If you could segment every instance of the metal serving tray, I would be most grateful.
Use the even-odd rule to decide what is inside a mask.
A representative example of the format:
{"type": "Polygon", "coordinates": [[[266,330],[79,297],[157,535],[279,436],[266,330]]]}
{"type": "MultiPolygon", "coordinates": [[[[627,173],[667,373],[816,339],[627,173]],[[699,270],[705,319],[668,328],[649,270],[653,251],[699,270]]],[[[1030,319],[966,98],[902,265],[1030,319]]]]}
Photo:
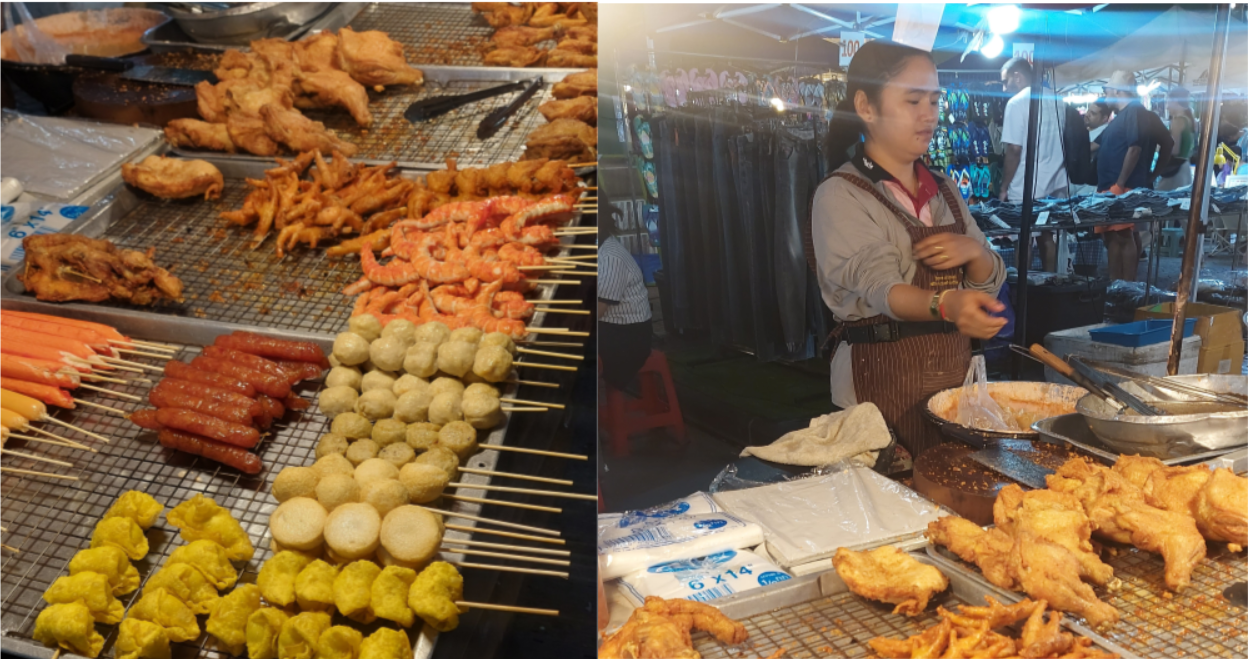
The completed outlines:
{"type": "MultiPolygon", "coordinates": [[[[264,472],[254,477],[197,457],[159,446],[152,432],[143,430],[122,418],[89,408],[58,410],[53,416],[111,438],[106,445],[54,425],[56,433],[93,446],[98,454],[32,443],[30,452],[75,464],[73,469],[54,467],[52,471],[80,478],[75,482],[6,475],[0,483],[0,522],[7,530],[2,539],[21,553],[0,552],[0,648],[29,657],[49,657],[53,651],[31,640],[35,619],[45,605],[41,594],[59,577],[67,574],[68,562],[77,551],[88,547],[92,529],[115,499],[126,490],[137,489],[153,496],[169,509],[199,493],[228,509],[248,533],[257,551],[255,557],[240,569],[240,582],[253,583],[261,566],[272,554],[267,520],[278,504],[270,495],[273,482],[282,467],[311,465],[317,440],[329,430],[330,420],[318,413],[314,405],[305,412],[287,411],[286,421],[276,422],[255,450],[265,462],[264,472]]],[[[332,345],[332,336],[157,315],[100,307],[59,314],[110,325],[132,338],[155,341],[182,348],[173,358],[188,362],[216,337],[239,329],[293,339],[315,341],[328,351],[332,345]]],[[[148,557],[135,563],[144,581],[164,565],[170,553],[183,543],[163,515],[147,534],[151,547],[148,557]]],[[[145,397],[138,403],[79,390],[78,397],[131,412],[146,407],[147,385],[100,384],[115,391],[145,397]]],[[[226,658],[206,633],[193,642],[175,644],[174,655],[226,658]]],[[[414,659],[426,659],[431,655],[438,633],[428,627],[408,629],[414,643],[414,659]]],[[[497,462],[498,451],[485,451],[470,458],[468,466],[492,471],[497,462]]],[[[46,312],[47,305],[5,298],[2,308],[46,312]]],[[[97,625],[107,641],[100,657],[113,657],[116,625],[97,625]]],[[[48,464],[6,456],[4,465],[49,472],[48,464]]],[[[505,412],[506,421],[480,442],[484,445],[502,445],[511,415],[505,412]]],[[[320,380],[302,383],[295,393],[314,402],[324,383],[320,380]]],[[[482,516],[482,505],[458,501],[444,507],[458,513],[482,516]]],[[[461,474],[459,482],[484,485],[491,481],[487,476],[461,474]]],[[[464,488],[456,493],[485,499],[486,491],[464,488]]],[[[127,608],[144,592],[142,588],[122,599],[127,608]]],[[[445,537],[467,539],[472,534],[448,530],[445,537]]],[[[453,519],[456,524],[476,527],[476,521],[453,519]]],[[[443,551],[442,556],[457,561],[466,557],[443,551]]],[[[338,616],[334,623],[361,627],[338,616]]],[[[11,439],[7,447],[20,447],[25,441],[11,439]]],[[[134,357],[155,366],[163,361],[134,357]]],[[[369,634],[379,623],[361,628],[369,634]]]]}
{"type": "Polygon", "coordinates": [[[1225,454],[1213,459],[1208,460],[1203,463],[1213,469],[1222,468],[1226,468],[1239,475],[1243,475],[1248,472],[1248,449],[1243,449],[1225,454]]]}
{"type": "MultiPolygon", "coordinates": [[[[245,161],[210,156],[204,158],[219,168],[227,181],[221,199],[209,202],[201,199],[161,200],[127,187],[114,171],[114,190],[64,231],[109,240],[119,247],[142,251],[156,246],[155,262],[168,267],[184,282],[185,304],[167,303],[142,308],[120,303],[38,303],[50,309],[65,309],[64,314],[87,314],[102,308],[138,310],[140,316],[160,314],[301,332],[334,334],[346,328],[354,299],[339,292],[362,275],[358,257],[329,258],[323,249],[296,248],[279,260],[270,241],[252,251],[250,229],[231,225],[217,216],[222,211],[240,208],[249,188],[243,181],[244,177],[260,178],[273,162],[245,161]]],[[[17,277],[24,266],[17,263],[3,281],[3,297],[17,297],[35,303],[17,277]]],[[[535,296],[539,300],[552,299],[556,286],[542,285],[535,296]]],[[[545,324],[547,314],[538,311],[529,322],[534,328],[545,324]]],[[[410,178],[416,173],[400,172],[410,178]]],[[[564,237],[570,243],[575,237],[564,237]]]]}
{"type": "MultiPolygon", "coordinates": [[[[478,167],[521,159],[528,135],[547,122],[537,108],[552,98],[553,84],[582,69],[464,67],[460,66],[418,66],[426,78],[421,87],[391,86],[382,92],[368,91],[373,122],[369,129],[358,126],[346,110],[339,108],[302,110],[303,114],[333,130],[343,139],[357,145],[360,149],[352,161],[374,164],[394,162],[406,169],[432,170],[445,169],[447,158],[456,157],[459,168],[478,167]],[[428,121],[412,124],[403,115],[412,103],[433,96],[465,94],[511,82],[532,79],[540,75],[547,84],[515,113],[509,123],[490,139],[482,140],[476,137],[477,126],[487,114],[510,103],[519,92],[508,93],[462,107],[428,121]]],[[[218,152],[176,148],[175,153],[196,158],[227,158],[233,160],[272,163],[273,159],[245,154],[224,155],[218,152]]]]}
{"type": "Polygon", "coordinates": [[[424,64],[466,66],[484,66],[481,49],[495,31],[481,15],[473,11],[469,2],[455,3],[364,3],[361,10],[350,22],[349,27],[356,31],[377,30],[386,32],[394,40],[404,45],[408,60],[418,66],[424,64]]]}
{"type": "MultiPolygon", "coordinates": [[[[1114,464],[1121,454],[1107,445],[1094,434],[1082,414],[1073,413],[1041,420],[1033,424],[1032,428],[1044,438],[1053,441],[1069,444],[1103,459],[1108,464],[1114,464]]],[[[1161,460],[1167,465],[1187,464],[1207,460],[1234,451],[1235,447],[1207,450],[1203,450],[1198,447],[1190,447],[1193,452],[1179,452],[1183,454],[1161,460]]]]}
{"type": "MultiPolygon", "coordinates": [[[[912,618],[892,613],[893,605],[868,600],[852,593],[834,570],[800,577],[737,595],[717,599],[712,602],[722,613],[746,625],[750,640],[739,646],[726,646],[709,634],[700,631],[693,636],[694,648],[706,659],[776,656],[783,649],[785,659],[821,659],[826,656],[863,657],[876,656],[868,644],[869,639],[881,636],[900,639],[919,633],[939,620],[936,606],[951,607],[958,604],[985,605],[984,595],[999,596],[993,589],[965,571],[945,569],[943,565],[925,555],[911,553],[920,562],[940,568],[950,580],[950,588],[934,597],[921,615],[912,618]]],[[[1135,655],[1087,630],[1075,629],[1076,634],[1089,637],[1096,645],[1120,655],[1124,659],[1135,659],[1135,655]]]]}
{"type": "MultiPolygon", "coordinates": [[[[1243,556],[1229,552],[1224,543],[1209,543],[1209,554],[1193,573],[1191,584],[1181,593],[1172,593],[1164,586],[1164,561],[1161,556],[1132,547],[1118,548],[1116,552],[1107,552],[1103,558],[1114,570],[1114,577],[1122,583],[1114,592],[1094,585],[1098,597],[1118,610],[1122,618],[1114,630],[1102,636],[1111,642],[1138,649],[1141,655],[1160,657],[1216,657],[1238,659],[1248,653],[1248,610],[1229,603],[1222,591],[1245,578],[1245,562],[1243,556]]],[[[944,547],[929,545],[926,552],[952,580],[953,573],[961,573],[977,580],[985,580],[978,567],[964,562],[944,547]]],[[[988,586],[1012,603],[1023,600],[1024,594],[988,586]]],[[[1090,633],[1087,627],[1067,616],[1063,624],[1068,628],[1090,633]]]]}

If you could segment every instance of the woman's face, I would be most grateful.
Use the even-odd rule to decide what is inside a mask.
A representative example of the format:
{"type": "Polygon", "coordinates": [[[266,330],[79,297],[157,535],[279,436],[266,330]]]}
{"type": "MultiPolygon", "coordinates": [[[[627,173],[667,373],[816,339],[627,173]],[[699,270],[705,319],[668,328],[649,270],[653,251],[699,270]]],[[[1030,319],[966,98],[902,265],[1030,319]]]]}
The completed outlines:
{"type": "Polygon", "coordinates": [[[878,105],[869,104],[864,94],[859,94],[855,101],[856,108],[866,124],[870,138],[881,148],[900,158],[913,161],[926,153],[938,122],[940,91],[938,75],[935,66],[926,57],[911,57],[906,62],[901,71],[884,86],[881,92],[878,105]]]}

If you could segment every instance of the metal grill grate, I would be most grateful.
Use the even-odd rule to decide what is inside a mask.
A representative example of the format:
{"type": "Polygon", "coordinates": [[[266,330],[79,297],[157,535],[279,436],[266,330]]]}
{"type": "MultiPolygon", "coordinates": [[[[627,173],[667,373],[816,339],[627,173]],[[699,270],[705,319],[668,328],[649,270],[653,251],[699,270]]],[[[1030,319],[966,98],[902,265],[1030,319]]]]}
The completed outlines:
{"type": "Polygon", "coordinates": [[[394,161],[403,165],[430,168],[443,168],[447,157],[456,157],[460,168],[485,166],[499,162],[521,159],[528,135],[547,122],[537,109],[540,104],[552,99],[553,78],[547,74],[547,85],[525,104],[497,134],[485,141],[476,137],[478,124],[489,112],[507,105],[521,92],[516,91],[467,105],[415,126],[404,118],[404,112],[412,103],[429,97],[464,94],[505,84],[512,79],[500,71],[500,75],[484,80],[477,75],[470,79],[451,78],[441,82],[429,79],[418,89],[391,88],[383,93],[369,92],[373,123],[369,129],[361,129],[347,113],[340,109],[305,110],[304,114],[334,130],[344,139],[360,147],[356,159],[394,161]]]}
{"type": "Polygon", "coordinates": [[[348,26],[354,31],[377,30],[387,32],[391,39],[403,44],[408,61],[414,64],[429,64],[467,66],[483,66],[480,48],[495,31],[482,16],[472,11],[470,3],[369,3],[348,26]]]}
{"type": "MultiPolygon", "coordinates": [[[[3,540],[21,553],[0,552],[0,623],[6,637],[30,639],[37,614],[44,608],[42,593],[59,577],[67,574],[68,562],[78,550],[88,548],[93,528],[116,498],[133,488],[150,494],[169,509],[201,492],[229,510],[249,535],[257,550],[255,558],[240,569],[240,581],[253,581],[262,563],[272,554],[268,547],[268,518],[277,504],[267,493],[282,467],[311,464],[317,439],[328,430],[329,420],[318,414],[289,412],[286,421],[275,423],[256,450],[267,466],[259,476],[248,476],[206,460],[164,448],[150,439],[154,436],[120,417],[83,409],[60,411],[58,418],[111,438],[111,443],[105,445],[63,428],[47,425],[57,433],[98,449],[96,453],[12,440],[6,446],[73,463],[73,470],[6,455],[6,466],[78,476],[79,482],[5,476],[0,487],[0,519],[6,530],[3,540]]],[[[150,545],[149,555],[135,564],[144,581],[161,568],[172,551],[185,543],[162,516],[147,534],[150,545]]],[[[226,656],[212,648],[205,633],[196,642],[175,644],[175,655],[226,656]]],[[[111,397],[92,396],[91,400],[130,412],[148,406],[111,397]]],[[[96,628],[107,638],[103,656],[110,656],[117,625],[101,625],[96,628]]],[[[145,397],[148,386],[110,384],[112,390],[145,397]]],[[[297,393],[306,398],[314,398],[322,385],[305,382],[297,393]]],[[[175,358],[187,362],[200,353],[200,347],[184,347],[175,358]]],[[[128,608],[143,590],[122,597],[122,603],[128,608]]]]}
{"type": "Polygon", "coordinates": [[[200,200],[164,201],[142,198],[134,209],[113,221],[99,237],[110,240],[120,247],[142,251],[155,245],[157,263],[175,265],[173,271],[184,283],[185,305],[160,305],[155,311],[246,325],[326,333],[340,332],[347,324],[353,298],[340,294],[342,288],[360,277],[358,259],[328,258],[322,250],[297,249],[282,259],[277,258],[271,240],[252,251],[249,230],[233,226],[218,218],[220,211],[240,208],[249,188],[239,179],[228,179],[221,200],[211,204],[200,200]]]}

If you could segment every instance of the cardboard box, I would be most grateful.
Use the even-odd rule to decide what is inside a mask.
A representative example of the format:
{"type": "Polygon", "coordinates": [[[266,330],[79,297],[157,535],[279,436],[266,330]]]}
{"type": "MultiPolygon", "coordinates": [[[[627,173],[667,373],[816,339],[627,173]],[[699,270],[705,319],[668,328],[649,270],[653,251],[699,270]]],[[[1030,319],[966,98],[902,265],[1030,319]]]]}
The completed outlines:
{"type": "Polygon", "coordinates": [[[1230,343],[1214,346],[1201,346],[1197,366],[1197,373],[1218,374],[1230,374],[1237,375],[1241,374],[1245,352],[1245,342],[1241,340],[1230,343]]]}
{"type": "MultiPolygon", "coordinates": [[[[1243,341],[1243,328],[1241,318],[1242,310],[1233,308],[1193,302],[1189,302],[1186,309],[1186,318],[1196,318],[1195,334],[1201,337],[1203,346],[1225,346],[1243,341]]],[[[1173,319],[1173,303],[1167,302],[1136,309],[1134,320],[1157,319],[1173,319]]]]}

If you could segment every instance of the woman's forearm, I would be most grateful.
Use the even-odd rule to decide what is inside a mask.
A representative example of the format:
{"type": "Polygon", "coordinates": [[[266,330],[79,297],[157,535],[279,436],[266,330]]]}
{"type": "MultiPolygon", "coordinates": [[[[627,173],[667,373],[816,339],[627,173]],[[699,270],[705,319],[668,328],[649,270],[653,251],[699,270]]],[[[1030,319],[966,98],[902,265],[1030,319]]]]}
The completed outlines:
{"type": "Polygon", "coordinates": [[[988,248],[985,247],[979,256],[966,264],[966,270],[965,275],[968,280],[976,284],[982,284],[989,281],[993,277],[994,271],[995,263],[988,252],[988,248]]]}
{"type": "Polygon", "coordinates": [[[905,321],[926,321],[937,320],[929,312],[934,291],[907,284],[897,284],[891,288],[888,294],[888,304],[893,314],[897,319],[905,321]]]}

